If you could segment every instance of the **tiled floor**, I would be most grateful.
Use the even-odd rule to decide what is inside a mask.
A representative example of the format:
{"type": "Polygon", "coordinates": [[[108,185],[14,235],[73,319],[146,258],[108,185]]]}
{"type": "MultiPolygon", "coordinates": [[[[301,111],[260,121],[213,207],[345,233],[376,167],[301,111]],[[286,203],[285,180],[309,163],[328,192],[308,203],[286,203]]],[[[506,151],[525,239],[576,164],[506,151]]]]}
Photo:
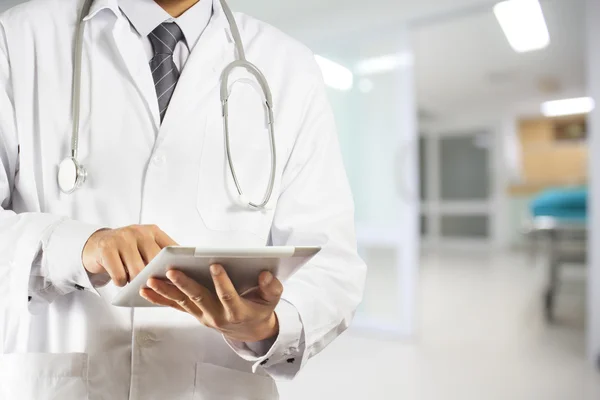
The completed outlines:
{"type": "Polygon", "coordinates": [[[584,311],[585,288],[582,269],[575,267],[566,271],[557,311],[557,324],[546,326],[541,317],[540,294],[543,283],[543,268],[533,265],[522,255],[446,254],[424,257],[422,264],[420,311],[421,318],[420,333],[414,340],[404,342],[378,339],[352,331],[346,334],[310,363],[295,382],[279,384],[282,400],[360,399],[457,400],[600,400],[600,372],[593,369],[585,360],[584,311]]]}

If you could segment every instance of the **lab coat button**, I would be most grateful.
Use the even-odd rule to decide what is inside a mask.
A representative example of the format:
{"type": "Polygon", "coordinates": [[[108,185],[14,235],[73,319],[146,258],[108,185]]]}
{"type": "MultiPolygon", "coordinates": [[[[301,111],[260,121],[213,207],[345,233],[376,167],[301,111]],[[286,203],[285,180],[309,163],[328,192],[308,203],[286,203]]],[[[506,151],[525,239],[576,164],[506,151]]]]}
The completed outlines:
{"type": "Polygon", "coordinates": [[[287,360],[287,363],[292,364],[295,362],[295,358],[291,358],[287,360]]]}
{"type": "Polygon", "coordinates": [[[138,344],[142,347],[147,347],[151,346],[154,341],[155,341],[151,334],[140,334],[138,337],[138,344]]]}
{"type": "Polygon", "coordinates": [[[153,163],[158,166],[162,166],[165,163],[166,159],[164,155],[157,155],[153,157],[153,163]]]}
{"type": "Polygon", "coordinates": [[[267,359],[263,361],[259,364],[262,366],[265,366],[269,361],[269,359],[267,359]]]}

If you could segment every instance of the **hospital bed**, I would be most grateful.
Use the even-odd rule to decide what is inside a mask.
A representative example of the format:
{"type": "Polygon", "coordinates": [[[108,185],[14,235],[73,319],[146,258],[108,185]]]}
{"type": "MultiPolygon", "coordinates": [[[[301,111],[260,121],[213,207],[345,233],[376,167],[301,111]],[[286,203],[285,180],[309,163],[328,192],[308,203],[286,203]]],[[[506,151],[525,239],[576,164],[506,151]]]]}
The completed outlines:
{"type": "Polygon", "coordinates": [[[576,189],[560,189],[544,192],[531,203],[531,219],[526,223],[525,232],[530,241],[532,254],[536,261],[542,253],[547,264],[548,279],[544,294],[544,311],[546,320],[551,323],[554,319],[554,312],[557,295],[560,288],[561,269],[567,264],[577,264],[585,266],[587,262],[587,189],[583,188],[576,189]]]}

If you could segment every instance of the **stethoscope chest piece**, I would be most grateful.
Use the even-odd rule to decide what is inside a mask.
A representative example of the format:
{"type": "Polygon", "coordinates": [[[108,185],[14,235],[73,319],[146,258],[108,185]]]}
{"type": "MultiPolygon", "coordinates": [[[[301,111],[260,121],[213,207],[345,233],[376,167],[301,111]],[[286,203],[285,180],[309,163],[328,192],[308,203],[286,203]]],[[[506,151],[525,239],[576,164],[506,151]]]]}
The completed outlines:
{"type": "Polygon", "coordinates": [[[84,167],[80,165],[75,158],[71,157],[63,160],[59,165],[58,178],[58,184],[61,191],[66,194],[70,194],[82,186],[87,176],[87,173],[84,167]]]}

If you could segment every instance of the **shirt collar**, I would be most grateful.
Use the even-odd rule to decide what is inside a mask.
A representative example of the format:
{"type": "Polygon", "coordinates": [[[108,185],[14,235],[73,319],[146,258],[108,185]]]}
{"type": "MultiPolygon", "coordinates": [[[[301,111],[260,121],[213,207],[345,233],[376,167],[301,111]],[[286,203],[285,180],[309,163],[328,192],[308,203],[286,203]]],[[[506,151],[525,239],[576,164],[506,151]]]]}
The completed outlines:
{"type": "Polygon", "coordinates": [[[186,39],[186,41],[190,50],[193,48],[208,25],[213,14],[213,0],[201,0],[188,10],[176,20],[177,23],[182,30],[186,39]]]}
{"type": "MultiPolygon", "coordinates": [[[[105,9],[110,9],[117,17],[119,14],[119,8],[116,0],[93,0],[90,9],[88,13],[82,20],[87,21],[91,19],[96,16],[99,12],[105,9]]],[[[82,2],[83,3],[86,1],[82,2]]]]}
{"type": "MultiPolygon", "coordinates": [[[[208,25],[213,13],[213,0],[200,0],[182,15],[174,20],[168,13],[153,0],[118,0],[118,6],[129,20],[140,36],[146,37],[161,24],[165,22],[177,22],[184,34],[189,49],[192,49],[208,25]]],[[[94,0],[97,2],[116,1],[114,0],[94,0]]]]}

